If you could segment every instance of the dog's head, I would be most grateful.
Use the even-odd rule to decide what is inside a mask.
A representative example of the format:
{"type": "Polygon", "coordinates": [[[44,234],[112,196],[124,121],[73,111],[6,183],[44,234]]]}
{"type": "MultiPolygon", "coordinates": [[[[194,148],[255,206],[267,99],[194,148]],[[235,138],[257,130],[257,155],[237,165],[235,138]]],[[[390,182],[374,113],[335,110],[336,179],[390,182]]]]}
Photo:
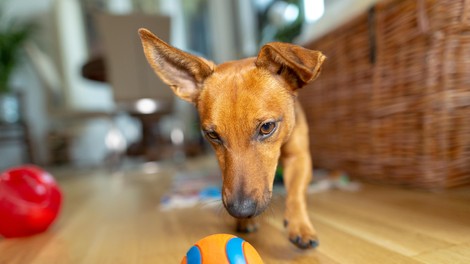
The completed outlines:
{"type": "Polygon", "coordinates": [[[189,54],[170,46],[145,29],[139,30],[146,56],[150,64],[160,78],[171,87],[177,96],[195,105],[200,115],[202,131],[215,150],[223,175],[223,203],[230,214],[240,219],[258,215],[266,208],[270,201],[275,172],[283,143],[287,141],[295,124],[295,113],[294,109],[296,90],[316,78],[320,71],[320,67],[325,58],[320,52],[285,43],[271,43],[263,46],[257,57],[217,65],[202,58],[189,54]]]}

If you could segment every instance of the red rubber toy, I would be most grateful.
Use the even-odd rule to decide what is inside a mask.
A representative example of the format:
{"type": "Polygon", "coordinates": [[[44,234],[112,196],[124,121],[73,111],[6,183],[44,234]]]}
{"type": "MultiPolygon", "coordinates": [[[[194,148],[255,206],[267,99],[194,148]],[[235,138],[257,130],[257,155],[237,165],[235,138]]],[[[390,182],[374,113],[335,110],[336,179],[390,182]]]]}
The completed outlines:
{"type": "Polygon", "coordinates": [[[12,168],[0,174],[0,236],[7,238],[28,236],[42,232],[46,230],[56,218],[60,210],[62,199],[62,195],[60,190],[52,175],[38,167],[29,165],[12,168]]]}

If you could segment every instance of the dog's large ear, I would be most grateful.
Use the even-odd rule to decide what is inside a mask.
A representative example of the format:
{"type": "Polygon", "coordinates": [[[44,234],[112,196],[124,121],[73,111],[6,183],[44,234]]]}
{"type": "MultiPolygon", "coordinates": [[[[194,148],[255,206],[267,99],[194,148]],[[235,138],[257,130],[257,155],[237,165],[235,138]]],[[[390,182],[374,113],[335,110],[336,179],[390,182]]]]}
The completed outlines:
{"type": "Polygon", "coordinates": [[[204,59],[182,51],[169,45],[157,37],[152,33],[146,29],[139,29],[139,32],[145,55],[149,63],[159,77],[172,88],[175,94],[179,97],[191,103],[196,104],[199,95],[204,81],[214,70],[214,64],[204,59]]]}
{"type": "Polygon", "coordinates": [[[321,52],[307,49],[292,44],[277,42],[265,44],[261,49],[255,63],[257,67],[264,67],[274,74],[280,75],[295,89],[301,88],[314,79],[319,75],[322,63],[326,58],[321,52]]]}

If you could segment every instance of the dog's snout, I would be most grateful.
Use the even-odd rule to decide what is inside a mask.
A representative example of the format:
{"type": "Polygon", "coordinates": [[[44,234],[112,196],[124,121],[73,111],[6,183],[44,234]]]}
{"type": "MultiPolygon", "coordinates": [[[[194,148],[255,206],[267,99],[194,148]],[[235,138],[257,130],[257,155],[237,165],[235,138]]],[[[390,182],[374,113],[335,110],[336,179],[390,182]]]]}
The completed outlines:
{"type": "Polygon", "coordinates": [[[231,215],[236,218],[249,218],[257,215],[257,202],[254,200],[248,197],[245,198],[242,198],[234,199],[230,201],[226,204],[226,208],[230,215],[231,215]]]}

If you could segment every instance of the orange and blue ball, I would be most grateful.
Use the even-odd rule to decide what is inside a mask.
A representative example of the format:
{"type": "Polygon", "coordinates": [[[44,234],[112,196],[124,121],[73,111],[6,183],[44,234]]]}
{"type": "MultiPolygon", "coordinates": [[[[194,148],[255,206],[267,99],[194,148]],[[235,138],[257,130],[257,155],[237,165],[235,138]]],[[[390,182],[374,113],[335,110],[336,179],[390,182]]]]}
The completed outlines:
{"type": "Polygon", "coordinates": [[[195,245],[190,248],[180,264],[259,264],[264,263],[256,250],[252,245],[240,238],[229,234],[214,234],[204,238],[195,243],[195,245]]]}

